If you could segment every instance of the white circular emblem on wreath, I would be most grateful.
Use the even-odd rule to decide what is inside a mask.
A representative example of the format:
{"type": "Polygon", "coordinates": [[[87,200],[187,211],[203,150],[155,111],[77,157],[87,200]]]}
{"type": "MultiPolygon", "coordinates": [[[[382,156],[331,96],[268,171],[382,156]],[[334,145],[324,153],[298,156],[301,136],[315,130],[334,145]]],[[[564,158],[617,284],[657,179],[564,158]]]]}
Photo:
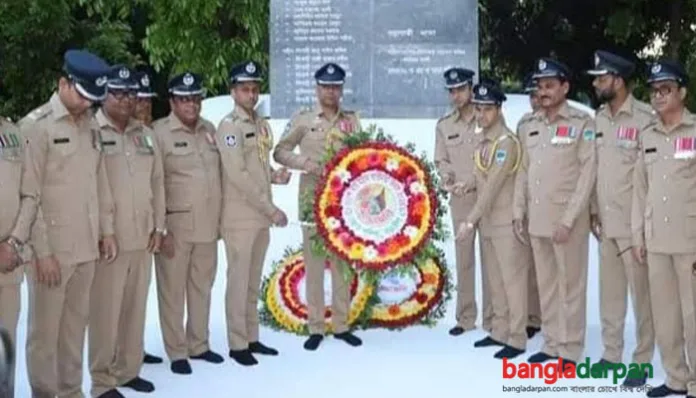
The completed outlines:
{"type": "Polygon", "coordinates": [[[398,234],[405,225],[408,217],[408,198],[406,194],[404,185],[387,173],[380,170],[373,170],[364,173],[349,183],[341,199],[342,215],[345,225],[358,237],[379,244],[396,234],[398,234]]]}
{"type": "Polygon", "coordinates": [[[191,74],[187,73],[183,78],[183,82],[186,86],[190,86],[194,83],[195,79],[194,78],[191,74]]]}
{"type": "Polygon", "coordinates": [[[412,296],[417,291],[420,280],[420,273],[407,273],[401,274],[397,272],[392,272],[381,279],[377,287],[377,294],[380,301],[383,305],[397,305],[403,302],[412,296]]]}

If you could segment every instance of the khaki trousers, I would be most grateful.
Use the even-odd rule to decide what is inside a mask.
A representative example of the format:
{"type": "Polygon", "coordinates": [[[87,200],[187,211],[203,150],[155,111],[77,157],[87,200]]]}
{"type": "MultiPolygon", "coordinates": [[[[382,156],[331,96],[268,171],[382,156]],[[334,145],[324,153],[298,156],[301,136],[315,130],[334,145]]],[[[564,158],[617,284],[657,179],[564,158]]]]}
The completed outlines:
{"type": "Polygon", "coordinates": [[[88,323],[90,304],[90,294],[95,268],[95,261],[76,264],[61,264],[61,286],[51,288],[35,282],[35,268],[31,266],[27,268],[29,297],[28,336],[26,346],[28,379],[32,390],[32,398],[82,398],[83,360],[85,333],[88,323]]]}
{"type": "MultiPolygon", "coordinates": [[[[455,252],[457,268],[457,280],[456,284],[457,296],[455,319],[458,325],[467,330],[476,328],[476,321],[478,314],[476,299],[476,270],[475,241],[476,233],[472,233],[469,237],[462,241],[455,240],[455,252]]],[[[493,308],[488,292],[488,287],[489,283],[485,264],[487,254],[482,241],[484,239],[479,237],[479,251],[481,255],[482,304],[483,308],[482,319],[482,328],[490,332],[492,326],[493,308]]],[[[459,223],[455,223],[455,228],[458,228],[459,223]]]]}
{"type": "Polygon", "coordinates": [[[101,261],[97,263],[91,293],[89,331],[89,358],[92,383],[91,396],[96,397],[129,381],[139,375],[144,353],[143,341],[148,290],[151,277],[151,254],[145,250],[119,252],[118,256],[111,264],[101,261]]]}
{"type": "Polygon", "coordinates": [[[532,250],[531,246],[524,246],[525,253],[524,256],[529,259],[528,274],[528,299],[527,297],[528,305],[528,315],[527,326],[541,328],[541,310],[538,285],[532,250]]]}
{"type": "Polygon", "coordinates": [[[603,359],[617,363],[621,363],[624,346],[624,330],[627,307],[627,298],[630,290],[636,324],[636,335],[637,345],[633,353],[632,363],[648,363],[652,361],[655,344],[655,336],[653,325],[652,310],[650,306],[649,279],[648,266],[639,264],[635,261],[630,248],[632,244],[631,239],[615,239],[605,238],[600,243],[600,312],[602,327],[602,337],[604,348],[603,359]]]}
{"type": "Polygon", "coordinates": [[[586,328],[586,296],[588,261],[588,249],[589,229],[577,224],[571,231],[569,241],[564,244],[554,244],[550,238],[532,236],[531,238],[540,296],[544,342],[542,352],[552,356],[559,356],[567,360],[580,361],[584,348],[586,328]]]}
{"type": "MultiPolygon", "coordinates": [[[[21,284],[8,284],[0,286],[0,323],[9,333],[14,346],[15,358],[17,350],[16,338],[16,334],[21,304],[21,284]]],[[[16,364],[13,364],[8,378],[9,382],[7,389],[3,398],[14,398],[14,391],[16,364]]]]}
{"type": "MultiPolygon", "coordinates": [[[[308,308],[308,325],[310,334],[325,334],[325,297],[324,286],[325,264],[326,259],[314,255],[311,250],[310,237],[313,231],[306,227],[303,230],[303,255],[306,273],[306,293],[308,308]]],[[[344,279],[342,272],[333,262],[331,268],[331,297],[332,327],[335,334],[342,333],[348,330],[347,320],[349,312],[350,298],[349,285],[344,279]]]]}
{"type": "Polygon", "coordinates": [[[647,257],[649,273],[650,294],[656,339],[660,354],[663,367],[667,376],[666,383],[671,389],[682,390],[687,389],[689,395],[696,395],[696,315],[695,311],[696,301],[696,254],[676,254],[672,255],[649,252],[647,257]]]}
{"type": "Polygon", "coordinates": [[[250,229],[228,230],[223,231],[227,260],[226,312],[228,345],[230,349],[237,351],[247,349],[250,343],[259,341],[259,329],[258,302],[263,266],[270,240],[270,233],[268,227],[258,229],[250,229]]]}
{"type": "Polygon", "coordinates": [[[217,268],[217,241],[206,243],[194,243],[182,241],[175,233],[174,238],[175,255],[171,260],[160,254],[155,256],[157,288],[159,312],[165,350],[171,362],[201,354],[209,350],[209,323],[211,292],[217,268]],[[184,329],[184,311],[186,307],[186,326],[184,329]]]}
{"type": "Polygon", "coordinates": [[[493,310],[491,337],[496,340],[507,344],[518,349],[525,350],[527,339],[526,331],[527,321],[527,294],[529,261],[519,261],[525,250],[524,246],[516,240],[514,236],[499,236],[483,238],[483,245],[487,255],[487,262],[486,266],[489,284],[489,296],[492,302],[493,310]]]}

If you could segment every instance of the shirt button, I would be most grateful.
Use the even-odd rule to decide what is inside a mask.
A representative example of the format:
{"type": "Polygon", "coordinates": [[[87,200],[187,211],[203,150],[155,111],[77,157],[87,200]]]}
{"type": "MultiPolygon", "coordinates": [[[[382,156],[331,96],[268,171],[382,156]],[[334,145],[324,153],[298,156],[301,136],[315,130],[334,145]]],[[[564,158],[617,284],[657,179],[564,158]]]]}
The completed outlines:
{"type": "Polygon", "coordinates": [[[540,185],[540,181],[538,178],[535,182],[536,185],[540,185]]]}
{"type": "Polygon", "coordinates": [[[668,137],[665,138],[666,142],[670,142],[670,138],[668,137]]]}
{"type": "Polygon", "coordinates": [[[667,197],[665,196],[664,195],[662,199],[664,203],[665,202],[667,201],[667,197]]]}
{"type": "Polygon", "coordinates": [[[664,220],[664,222],[668,223],[669,221],[669,217],[665,217],[664,220]]]}
{"type": "Polygon", "coordinates": [[[126,152],[126,156],[130,156],[130,152],[126,152]]]}
{"type": "Polygon", "coordinates": [[[667,160],[669,159],[669,156],[664,156],[664,159],[667,160]]]}
{"type": "Polygon", "coordinates": [[[546,148],[546,144],[542,144],[542,148],[546,148]]]}
{"type": "Polygon", "coordinates": [[[610,209],[611,208],[607,205],[606,207],[605,205],[605,210],[609,211],[610,209]]]}
{"type": "Polygon", "coordinates": [[[538,162],[537,160],[537,164],[540,165],[542,165],[540,164],[542,163],[540,159],[538,162]]]}
{"type": "Polygon", "coordinates": [[[534,203],[538,205],[539,204],[539,200],[537,199],[535,199],[534,203]]]}
{"type": "Polygon", "coordinates": [[[663,175],[663,180],[666,180],[667,179],[667,175],[663,175]]]}

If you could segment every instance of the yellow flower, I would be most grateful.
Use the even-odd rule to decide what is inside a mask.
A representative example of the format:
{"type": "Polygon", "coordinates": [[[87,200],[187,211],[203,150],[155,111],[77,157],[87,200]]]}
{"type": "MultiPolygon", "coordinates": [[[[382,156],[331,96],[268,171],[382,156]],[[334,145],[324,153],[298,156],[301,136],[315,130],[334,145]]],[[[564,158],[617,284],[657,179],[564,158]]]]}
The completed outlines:
{"type": "Polygon", "coordinates": [[[362,259],[364,248],[364,246],[360,243],[354,243],[351,248],[350,251],[350,257],[356,259],[362,259]]]}

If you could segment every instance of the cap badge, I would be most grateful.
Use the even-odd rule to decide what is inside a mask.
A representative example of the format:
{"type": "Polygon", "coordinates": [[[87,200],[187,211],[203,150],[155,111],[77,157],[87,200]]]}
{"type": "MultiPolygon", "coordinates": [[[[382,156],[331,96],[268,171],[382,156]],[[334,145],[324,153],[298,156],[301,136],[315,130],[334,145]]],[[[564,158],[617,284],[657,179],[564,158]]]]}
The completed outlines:
{"type": "Polygon", "coordinates": [[[595,54],[594,61],[596,67],[598,67],[600,63],[600,59],[599,55],[595,54]]]}
{"type": "Polygon", "coordinates": [[[150,85],[150,81],[148,76],[146,75],[141,78],[141,82],[142,86],[147,87],[151,86],[150,85]]]}
{"type": "Polygon", "coordinates": [[[121,68],[119,71],[119,77],[122,79],[127,79],[130,77],[130,73],[128,69],[124,68],[121,68]]]}
{"type": "Polygon", "coordinates": [[[483,96],[487,95],[488,91],[486,87],[481,86],[480,88],[479,86],[478,93],[479,95],[483,96]]]}
{"type": "Polygon", "coordinates": [[[662,68],[661,64],[657,63],[652,66],[651,71],[654,74],[660,73],[662,69],[662,68]]]}
{"type": "Polygon", "coordinates": [[[335,68],[331,65],[329,65],[327,69],[327,73],[332,75],[333,74],[335,73],[335,68]]]}
{"type": "Polygon", "coordinates": [[[256,72],[256,66],[251,62],[246,65],[245,69],[247,73],[252,74],[256,72]]]}
{"type": "Polygon", "coordinates": [[[106,83],[107,81],[107,77],[105,76],[101,76],[95,80],[95,84],[99,87],[103,87],[106,83]]]}
{"type": "Polygon", "coordinates": [[[452,70],[449,74],[450,79],[454,80],[458,78],[458,72],[456,70],[452,70]]]}
{"type": "Polygon", "coordinates": [[[547,63],[543,60],[539,60],[538,65],[538,69],[542,71],[546,69],[547,67],[547,63]]]}
{"type": "Polygon", "coordinates": [[[194,83],[195,79],[194,78],[191,74],[187,73],[183,78],[183,82],[186,86],[190,86],[194,83]]]}

